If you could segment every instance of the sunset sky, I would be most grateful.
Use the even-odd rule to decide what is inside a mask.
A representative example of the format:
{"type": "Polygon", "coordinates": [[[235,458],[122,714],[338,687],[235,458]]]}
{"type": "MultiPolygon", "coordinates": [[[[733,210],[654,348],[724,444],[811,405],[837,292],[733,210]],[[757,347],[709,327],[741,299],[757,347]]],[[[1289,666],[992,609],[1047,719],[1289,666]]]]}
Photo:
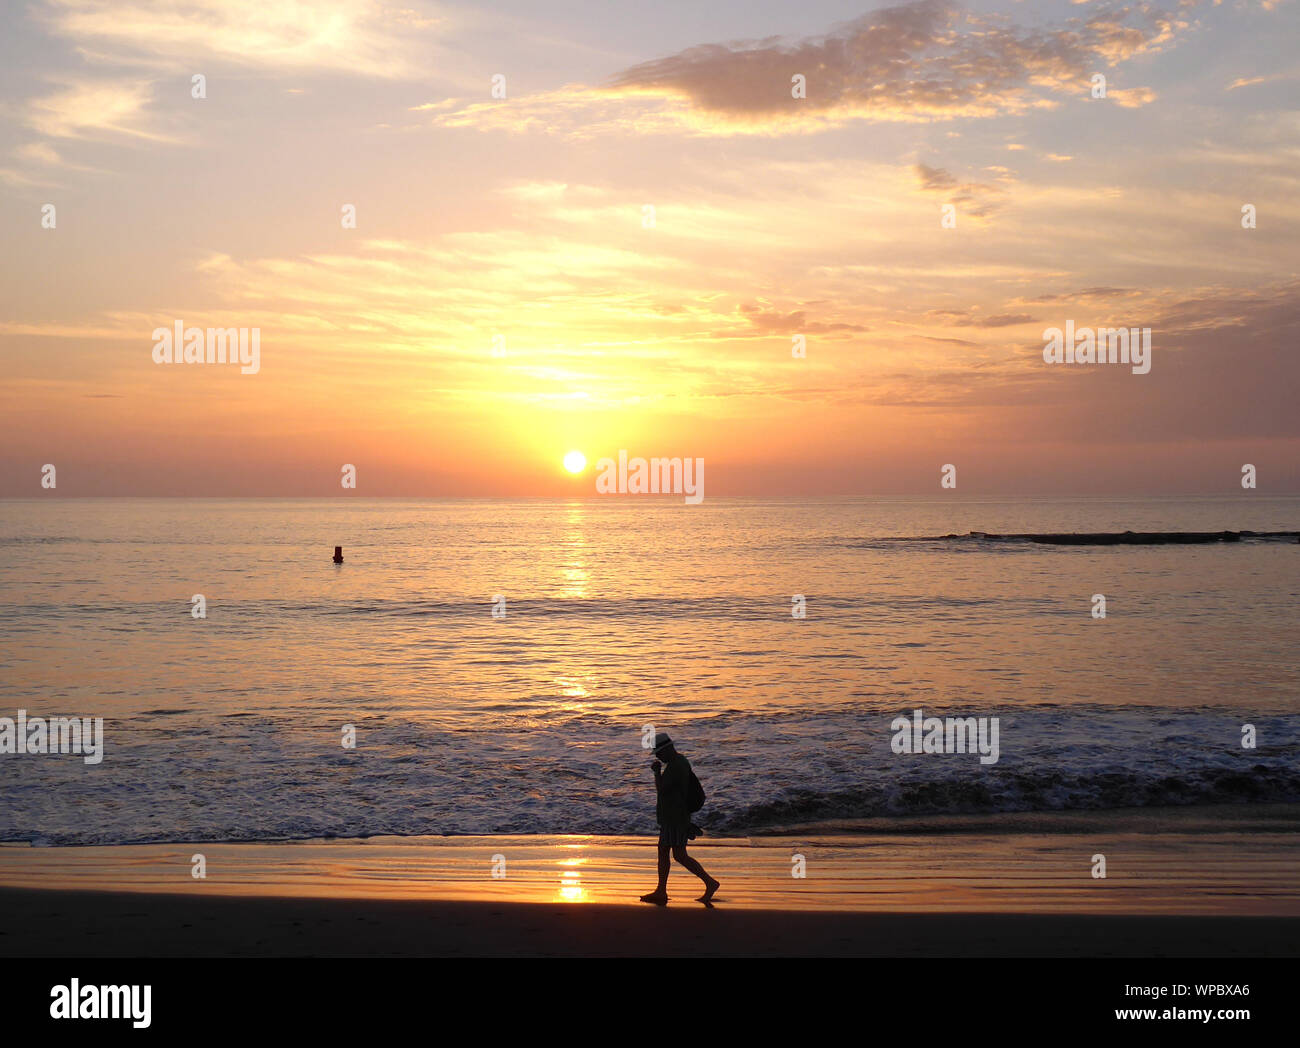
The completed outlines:
{"type": "Polygon", "coordinates": [[[957,464],[960,493],[1238,493],[1241,464],[1258,466],[1260,494],[1300,492],[1300,111],[1297,2],[1018,3],[676,2],[268,3],[264,0],[49,0],[5,5],[0,43],[0,411],[0,496],[41,496],[41,465],[58,466],[58,495],[338,495],[341,464],[358,466],[358,495],[594,495],[593,470],[573,478],[560,465],[565,453],[698,456],[708,463],[708,494],[939,494],[940,466],[957,464]],[[1152,328],[1153,368],[1044,364],[1043,330],[1066,324],[1152,328]],[[152,331],[180,320],[188,326],[260,328],[260,368],[154,364],[152,331]],[[1258,228],[1242,228],[1242,205],[1255,205],[1258,228]],[[791,98],[793,75],[806,76],[806,99],[791,98]],[[807,336],[807,359],[790,355],[796,334],[807,336]],[[1106,76],[1106,98],[1092,98],[1093,74],[1106,76]],[[955,205],[956,228],[942,228],[942,205],[955,205]],[[42,228],[43,205],[56,206],[56,228],[42,228]],[[356,229],[342,227],[342,207],[356,206],[356,229]],[[193,75],[206,77],[206,98],[192,98],[193,75]]]}

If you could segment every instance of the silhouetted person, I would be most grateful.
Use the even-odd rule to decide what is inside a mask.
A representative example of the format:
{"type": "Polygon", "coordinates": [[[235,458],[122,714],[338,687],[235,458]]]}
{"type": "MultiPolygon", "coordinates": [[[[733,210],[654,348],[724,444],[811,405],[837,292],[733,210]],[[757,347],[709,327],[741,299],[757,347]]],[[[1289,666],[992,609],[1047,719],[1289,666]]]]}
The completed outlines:
{"type": "Polygon", "coordinates": [[[668,734],[660,732],[655,736],[654,759],[651,765],[657,790],[656,820],[660,828],[658,844],[658,886],[655,891],[641,897],[641,901],[662,905],[667,903],[666,887],[672,858],[704,882],[705,891],[698,901],[708,903],[719,889],[719,882],[711,877],[698,862],[687,854],[686,844],[699,833],[691,822],[693,774],[689,763],[674,747],[668,734]]]}

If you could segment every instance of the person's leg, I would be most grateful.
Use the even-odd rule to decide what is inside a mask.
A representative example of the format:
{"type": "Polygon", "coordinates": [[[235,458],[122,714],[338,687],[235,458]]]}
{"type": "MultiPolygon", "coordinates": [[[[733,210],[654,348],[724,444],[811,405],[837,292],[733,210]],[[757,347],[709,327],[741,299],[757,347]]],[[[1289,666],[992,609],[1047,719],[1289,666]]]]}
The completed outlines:
{"type": "Polygon", "coordinates": [[[672,856],[680,864],[704,882],[706,890],[700,901],[709,901],[717,891],[719,883],[706,872],[700,863],[688,854],[684,845],[678,845],[672,849],[672,856]]]}
{"type": "Polygon", "coordinates": [[[711,879],[699,862],[689,855],[684,845],[677,845],[672,850],[672,857],[680,864],[706,883],[711,879]]]}
{"type": "Polygon", "coordinates": [[[658,849],[658,886],[655,891],[641,897],[641,901],[662,904],[667,902],[666,886],[671,864],[671,849],[667,844],[661,843],[658,849]]]}

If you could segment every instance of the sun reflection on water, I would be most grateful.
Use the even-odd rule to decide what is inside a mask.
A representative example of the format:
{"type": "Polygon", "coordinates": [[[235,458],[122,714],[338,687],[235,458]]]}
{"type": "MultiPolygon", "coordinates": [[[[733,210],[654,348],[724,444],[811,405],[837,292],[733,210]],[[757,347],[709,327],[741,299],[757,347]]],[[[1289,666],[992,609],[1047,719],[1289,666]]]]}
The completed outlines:
{"type": "Polygon", "coordinates": [[[579,870],[566,870],[561,876],[561,881],[557,895],[558,901],[571,902],[581,902],[586,900],[587,894],[581,883],[581,876],[579,870]]]}

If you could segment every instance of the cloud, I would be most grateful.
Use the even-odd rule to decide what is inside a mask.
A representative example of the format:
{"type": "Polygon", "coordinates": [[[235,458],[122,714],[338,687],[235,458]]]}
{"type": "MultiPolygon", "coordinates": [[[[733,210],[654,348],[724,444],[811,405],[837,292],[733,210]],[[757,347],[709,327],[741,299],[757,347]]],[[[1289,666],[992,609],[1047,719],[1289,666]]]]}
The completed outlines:
{"type": "Polygon", "coordinates": [[[25,161],[43,164],[56,165],[61,163],[61,159],[58,153],[48,144],[41,142],[33,142],[16,147],[14,151],[17,156],[25,161]]]}
{"type": "MultiPolygon", "coordinates": [[[[827,35],[788,43],[778,39],[702,45],[624,69],[602,88],[576,85],[508,105],[438,103],[437,125],[591,134],[591,124],[615,128],[622,114],[625,129],[639,132],[673,130],[702,134],[776,134],[813,132],[855,121],[922,121],[1015,114],[1059,104],[1058,97],[1086,94],[1090,73],[1166,47],[1188,23],[1145,4],[1111,6],[1050,29],[1026,29],[1003,18],[968,12],[949,0],[919,0],[870,13],[827,35]],[[795,98],[791,83],[797,75],[806,79],[806,97],[795,98]],[[621,115],[612,102],[628,103],[621,115]]],[[[1148,88],[1134,88],[1108,93],[1122,108],[1143,105],[1156,97],[1148,88]]]]}
{"type": "Polygon", "coordinates": [[[777,310],[767,310],[750,302],[738,306],[738,311],[759,335],[824,334],[844,334],[867,331],[864,326],[848,323],[826,323],[809,320],[804,309],[783,313],[777,310]]]}
{"type": "MultiPolygon", "coordinates": [[[[945,202],[959,205],[962,214],[978,218],[987,218],[1002,207],[1000,198],[1003,192],[1001,187],[984,183],[962,182],[945,169],[917,163],[913,168],[920,190],[941,195],[945,202]]],[[[1005,174],[1004,180],[1011,180],[1005,174]]]]}
{"type": "Polygon", "coordinates": [[[1026,300],[1039,303],[1096,299],[1106,299],[1137,296],[1142,293],[1140,289],[1101,286],[1096,286],[1060,293],[1045,293],[1026,300]]]}
{"type": "MultiPolygon", "coordinates": [[[[427,75],[428,63],[439,57],[428,33],[439,20],[370,0],[283,0],[274,4],[256,0],[49,0],[44,7],[33,9],[33,18],[53,36],[70,42],[89,72],[53,80],[53,90],[25,101],[20,118],[32,130],[51,139],[100,139],[115,136],[162,143],[180,143],[183,138],[160,128],[160,118],[150,112],[161,83],[201,72],[207,75],[228,68],[265,75],[348,74],[382,78],[414,78],[427,75]]],[[[67,161],[39,142],[16,149],[17,165],[0,170],[0,178],[19,186],[46,183],[50,168],[90,170],[67,161]]]]}
{"type": "Polygon", "coordinates": [[[416,37],[436,24],[436,20],[367,0],[176,0],[51,0],[45,18],[53,34],[72,40],[85,58],[114,64],[192,70],[196,63],[213,61],[283,72],[342,72],[385,78],[417,76],[422,70],[416,37]]]}
{"type": "MultiPolygon", "coordinates": [[[[1071,393],[1070,404],[1057,403],[1058,424],[1138,441],[1165,442],[1184,440],[1285,440],[1300,437],[1300,413],[1295,412],[1294,391],[1300,384],[1300,360],[1292,350],[1300,336],[1300,283],[1290,281],[1249,289],[1210,286],[1178,298],[1147,313],[1142,325],[1152,327],[1153,361],[1150,375],[1127,376],[1121,368],[1105,370],[1084,384],[1068,372],[1058,378],[1062,394],[1071,393]]],[[[1118,320],[1142,317],[1127,305],[1118,320]]],[[[1041,341],[1032,349],[1035,356],[1041,349],[1041,341]]]]}
{"type": "MultiPolygon", "coordinates": [[[[1012,352],[982,357],[979,344],[922,334],[922,341],[958,347],[922,369],[881,376],[881,381],[860,390],[863,401],[945,410],[987,420],[984,408],[1008,409],[998,422],[1019,441],[1053,443],[1070,434],[1094,434],[1101,443],[1117,445],[1228,441],[1287,441],[1300,439],[1300,414],[1294,410],[1294,391],[1300,383],[1300,360],[1292,349],[1300,335],[1300,282],[1284,281],[1253,289],[1212,286],[1181,294],[1161,293],[1140,302],[1101,306],[1078,320],[1082,324],[1139,325],[1152,328],[1153,364],[1149,374],[1137,376],[1124,366],[1052,366],[1041,362],[1042,341],[1036,332],[1012,352]]],[[[1043,294],[1035,300],[1070,297],[1043,294]]]]}
{"type": "Polygon", "coordinates": [[[12,186],[20,188],[45,184],[45,180],[34,176],[26,171],[13,168],[0,168],[0,180],[12,186]]]}
{"type": "Polygon", "coordinates": [[[1018,325],[1033,322],[1035,318],[1031,314],[1021,313],[1002,313],[985,316],[975,309],[966,310],[937,309],[926,311],[925,317],[938,323],[956,326],[970,326],[984,328],[997,328],[1018,325]]]}
{"type": "Polygon", "coordinates": [[[1029,314],[1018,313],[1016,314],[998,314],[975,319],[973,323],[977,326],[987,328],[994,328],[1024,324],[1033,322],[1035,318],[1029,314]]]}
{"type": "Polygon", "coordinates": [[[1156,92],[1151,89],[1143,87],[1142,88],[1124,89],[1108,88],[1106,99],[1122,108],[1139,108],[1152,102],[1157,98],[1156,92]]]}
{"type": "Polygon", "coordinates": [[[914,169],[919,180],[923,191],[945,191],[957,185],[957,180],[948,171],[918,163],[914,169]]]}
{"type": "Polygon", "coordinates": [[[64,82],[63,86],[51,94],[32,99],[27,107],[26,124],[38,133],[54,138],[81,138],[111,133],[164,142],[168,137],[151,130],[146,124],[145,109],[151,97],[151,87],[147,81],[132,79],[100,80],[83,79],[64,82]]]}

